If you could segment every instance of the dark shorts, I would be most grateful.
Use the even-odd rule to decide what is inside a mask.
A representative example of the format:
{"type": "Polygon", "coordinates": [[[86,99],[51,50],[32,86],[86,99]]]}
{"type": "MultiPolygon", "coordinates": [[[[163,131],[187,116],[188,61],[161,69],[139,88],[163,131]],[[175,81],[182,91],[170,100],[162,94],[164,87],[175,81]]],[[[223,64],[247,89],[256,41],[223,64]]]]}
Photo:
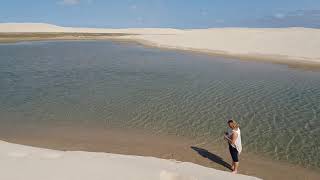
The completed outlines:
{"type": "Polygon", "coordinates": [[[239,162],[238,155],[239,154],[236,148],[232,147],[229,143],[229,149],[233,162],[239,162]]]}

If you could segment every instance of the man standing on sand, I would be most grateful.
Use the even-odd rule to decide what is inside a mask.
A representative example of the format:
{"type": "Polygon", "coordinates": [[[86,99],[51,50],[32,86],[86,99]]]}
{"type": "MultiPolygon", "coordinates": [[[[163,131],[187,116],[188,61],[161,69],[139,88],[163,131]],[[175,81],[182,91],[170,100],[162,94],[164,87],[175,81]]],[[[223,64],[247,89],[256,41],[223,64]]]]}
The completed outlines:
{"type": "Polygon", "coordinates": [[[226,132],[224,137],[228,142],[229,146],[229,150],[233,161],[232,166],[232,171],[233,173],[237,173],[238,172],[239,162],[239,154],[240,154],[242,150],[241,137],[239,125],[234,120],[230,120],[227,122],[229,127],[231,130],[230,132],[226,132]]]}

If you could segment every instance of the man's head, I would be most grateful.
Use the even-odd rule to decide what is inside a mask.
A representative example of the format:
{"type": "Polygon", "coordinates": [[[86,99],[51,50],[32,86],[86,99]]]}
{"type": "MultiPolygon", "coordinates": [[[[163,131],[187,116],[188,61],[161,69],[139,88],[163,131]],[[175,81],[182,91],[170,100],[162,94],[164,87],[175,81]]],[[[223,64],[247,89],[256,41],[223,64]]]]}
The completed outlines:
{"type": "Polygon", "coordinates": [[[238,129],[239,127],[238,123],[234,120],[233,119],[229,119],[231,120],[227,120],[229,121],[227,122],[229,127],[232,129],[238,129]]]}

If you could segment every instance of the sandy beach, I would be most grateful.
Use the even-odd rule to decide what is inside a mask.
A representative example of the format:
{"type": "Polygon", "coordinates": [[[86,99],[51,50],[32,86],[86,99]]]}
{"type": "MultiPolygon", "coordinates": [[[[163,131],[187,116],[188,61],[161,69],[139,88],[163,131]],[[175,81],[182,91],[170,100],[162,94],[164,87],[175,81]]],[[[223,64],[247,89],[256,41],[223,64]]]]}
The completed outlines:
{"type": "Polygon", "coordinates": [[[141,44],[163,48],[186,50],[233,57],[280,63],[291,64],[315,66],[319,66],[320,62],[320,53],[317,48],[320,47],[320,30],[308,28],[222,28],[200,29],[191,29],[185,30],[165,28],[138,28],[122,29],[82,28],[62,27],[49,24],[33,23],[2,23],[0,26],[0,42],[12,42],[34,40],[94,40],[108,39],[139,42],[141,44]]]}
{"type": "Polygon", "coordinates": [[[152,179],[169,180],[192,180],[201,179],[205,180],[214,179],[225,179],[230,180],[235,179],[240,180],[259,179],[243,175],[229,173],[222,171],[208,168],[191,163],[179,162],[149,157],[144,157],[104,153],[100,153],[73,151],[58,151],[14,144],[0,141],[1,164],[0,166],[4,171],[0,176],[1,178],[13,180],[24,179],[49,179],[58,179],[62,180],[73,179],[83,180],[116,179],[148,180],[152,179]],[[32,163],[32,167],[27,165],[32,163]]]}

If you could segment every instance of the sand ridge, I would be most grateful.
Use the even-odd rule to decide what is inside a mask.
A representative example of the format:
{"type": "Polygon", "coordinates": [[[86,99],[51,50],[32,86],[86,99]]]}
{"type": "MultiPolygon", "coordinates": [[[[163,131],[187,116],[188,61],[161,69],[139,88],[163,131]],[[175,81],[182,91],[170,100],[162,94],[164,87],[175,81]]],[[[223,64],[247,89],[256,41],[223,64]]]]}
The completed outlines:
{"type": "MultiPolygon", "coordinates": [[[[143,44],[164,48],[168,48],[188,50],[218,54],[227,55],[260,59],[268,59],[271,61],[284,61],[294,63],[309,63],[320,64],[320,29],[303,28],[299,27],[293,28],[220,28],[198,29],[190,29],[154,28],[139,28],[117,29],[95,28],[84,28],[62,27],[49,24],[37,23],[2,23],[0,26],[0,33],[86,33],[114,33],[125,34],[122,36],[113,36],[112,39],[137,41],[143,44]]],[[[81,37],[72,37],[76,39],[81,37]]]]}

